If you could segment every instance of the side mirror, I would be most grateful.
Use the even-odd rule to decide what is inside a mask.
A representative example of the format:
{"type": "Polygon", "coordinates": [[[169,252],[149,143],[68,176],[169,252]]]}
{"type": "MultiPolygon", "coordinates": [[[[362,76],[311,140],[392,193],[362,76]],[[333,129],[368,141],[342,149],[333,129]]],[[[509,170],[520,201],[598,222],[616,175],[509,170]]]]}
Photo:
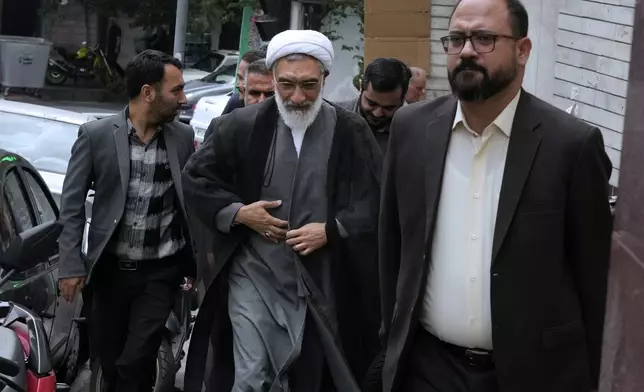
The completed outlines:
{"type": "Polygon", "coordinates": [[[43,261],[43,255],[47,255],[56,246],[58,238],[62,230],[62,226],[56,221],[50,221],[27,230],[21,233],[14,238],[5,252],[0,257],[0,267],[7,270],[23,271],[33,267],[43,261]]]}
{"type": "MultiPolygon", "coordinates": [[[[20,363],[17,361],[21,358],[24,358],[24,354],[22,350],[22,347],[14,331],[8,328],[0,326],[0,374],[10,377],[14,377],[20,374],[21,368],[20,363]]],[[[0,378],[0,386],[2,382],[0,378]]]]}

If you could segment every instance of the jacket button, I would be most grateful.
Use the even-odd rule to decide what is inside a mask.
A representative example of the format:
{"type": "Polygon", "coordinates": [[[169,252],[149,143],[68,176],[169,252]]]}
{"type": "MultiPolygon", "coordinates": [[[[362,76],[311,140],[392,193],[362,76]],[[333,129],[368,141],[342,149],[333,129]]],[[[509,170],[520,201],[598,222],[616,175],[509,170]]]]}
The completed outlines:
{"type": "Polygon", "coordinates": [[[499,276],[499,273],[493,273],[493,277],[496,278],[500,277],[499,276]]]}

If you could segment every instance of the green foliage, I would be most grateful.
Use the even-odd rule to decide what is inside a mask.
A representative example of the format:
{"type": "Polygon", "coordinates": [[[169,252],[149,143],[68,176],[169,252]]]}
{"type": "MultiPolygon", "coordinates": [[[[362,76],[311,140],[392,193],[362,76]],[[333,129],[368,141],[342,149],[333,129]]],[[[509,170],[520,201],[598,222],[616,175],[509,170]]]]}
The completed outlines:
{"type": "Polygon", "coordinates": [[[199,34],[210,32],[213,21],[220,20],[222,25],[232,21],[240,21],[241,19],[244,7],[249,6],[254,8],[258,5],[256,0],[191,0],[190,5],[189,28],[192,33],[199,34]]]}
{"type": "MultiPolygon", "coordinates": [[[[175,23],[177,0],[81,0],[85,5],[99,14],[106,16],[115,15],[119,13],[126,15],[134,19],[133,27],[141,27],[146,29],[161,25],[173,27],[175,23]]],[[[241,13],[244,6],[255,6],[256,0],[190,0],[188,29],[198,34],[209,31],[211,21],[218,18],[224,23],[232,19],[241,17],[241,13]]]]}

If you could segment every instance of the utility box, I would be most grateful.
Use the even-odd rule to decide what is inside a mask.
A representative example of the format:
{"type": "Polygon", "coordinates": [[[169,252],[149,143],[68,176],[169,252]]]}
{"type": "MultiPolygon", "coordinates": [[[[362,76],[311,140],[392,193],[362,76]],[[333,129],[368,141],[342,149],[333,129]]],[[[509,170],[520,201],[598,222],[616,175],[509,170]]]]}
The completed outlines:
{"type": "Polygon", "coordinates": [[[380,57],[394,57],[404,62],[409,66],[414,66],[422,68],[429,72],[430,64],[430,41],[431,21],[430,16],[431,0],[364,0],[365,7],[364,12],[364,61],[365,67],[374,59],[380,57]]]}
{"type": "Polygon", "coordinates": [[[42,38],[7,36],[0,35],[0,83],[5,89],[13,87],[32,88],[40,88],[44,87],[46,74],[52,43],[42,38]]]}

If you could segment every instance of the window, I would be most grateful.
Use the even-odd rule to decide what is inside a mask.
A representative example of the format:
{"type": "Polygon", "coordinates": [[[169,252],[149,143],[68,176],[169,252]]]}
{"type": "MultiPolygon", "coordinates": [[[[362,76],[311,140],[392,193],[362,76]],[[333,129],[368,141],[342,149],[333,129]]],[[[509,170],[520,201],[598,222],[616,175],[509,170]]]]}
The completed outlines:
{"type": "Polygon", "coordinates": [[[30,212],[27,195],[23,191],[16,169],[12,169],[7,175],[4,190],[8,205],[16,221],[18,232],[22,232],[35,226],[30,212]]]}
{"type": "Polygon", "coordinates": [[[225,58],[222,54],[214,52],[210,52],[209,54],[199,60],[194,64],[192,68],[193,68],[207,72],[213,72],[225,58]]]}
{"type": "Polygon", "coordinates": [[[13,218],[11,212],[9,208],[9,204],[6,196],[0,196],[0,250],[4,251],[8,248],[16,234],[15,226],[13,218]]]}
{"type": "Polygon", "coordinates": [[[23,170],[27,181],[27,183],[32,192],[36,202],[37,212],[42,223],[57,220],[56,212],[49,200],[47,196],[48,189],[43,187],[39,181],[30,170],[23,170]]]}

